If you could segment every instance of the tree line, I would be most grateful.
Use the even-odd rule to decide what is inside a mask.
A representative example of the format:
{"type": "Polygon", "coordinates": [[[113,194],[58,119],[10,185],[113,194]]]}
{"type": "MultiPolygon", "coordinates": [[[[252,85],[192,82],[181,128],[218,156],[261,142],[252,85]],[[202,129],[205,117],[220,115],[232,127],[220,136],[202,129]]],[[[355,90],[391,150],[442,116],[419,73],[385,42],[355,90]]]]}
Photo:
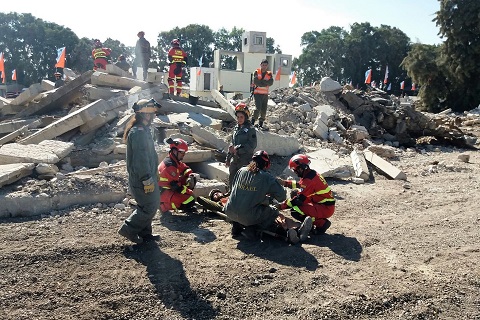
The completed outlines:
{"type": "MultiPolygon", "coordinates": [[[[390,83],[393,93],[400,94],[402,80],[408,93],[414,82],[417,86],[421,109],[435,112],[450,108],[455,111],[471,110],[480,104],[480,78],[476,75],[480,62],[480,2],[473,0],[439,0],[440,5],[434,20],[439,28],[439,35],[446,40],[441,45],[429,45],[412,42],[406,34],[397,28],[386,25],[376,27],[367,22],[352,24],[349,31],[335,25],[320,31],[310,31],[303,34],[300,40],[303,52],[293,62],[293,68],[296,72],[298,83],[307,85],[327,76],[342,83],[365,88],[365,72],[372,68],[372,80],[378,83],[384,83],[386,66],[389,70],[386,88],[390,83]]],[[[0,13],[0,52],[4,53],[6,74],[16,69],[18,82],[28,86],[43,79],[53,79],[58,48],[67,47],[66,66],[81,74],[93,68],[91,53],[94,39],[78,38],[71,29],[36,18],[30,14],[12,13],[0,13]]],[[[155,42],[151,41],[153,54],[150,67],[164,72],[167,67],[167,54],[172,39],[179,38],[183,48],[189,55],[187,68],[201,65],[208,66],[213,60],[214,49],[241,52],[244,29],[235,27],[231,31],[224,28],[214,31],[206,25],[191,24],[159,33],[155,42]]],[[[126,46],[118,40],[110,38],[103,41],[104,46],[112,49],[112,60],[123,54],[131,64],[134,57],[134,47],[126,46]]],[[[224,56],[221,60],[222,68],[236,69],[236,57],[224,56]]],[[[267,38],[267,53],[282,53],[280,46],[276,45],[274,38],[267,38]]]]}

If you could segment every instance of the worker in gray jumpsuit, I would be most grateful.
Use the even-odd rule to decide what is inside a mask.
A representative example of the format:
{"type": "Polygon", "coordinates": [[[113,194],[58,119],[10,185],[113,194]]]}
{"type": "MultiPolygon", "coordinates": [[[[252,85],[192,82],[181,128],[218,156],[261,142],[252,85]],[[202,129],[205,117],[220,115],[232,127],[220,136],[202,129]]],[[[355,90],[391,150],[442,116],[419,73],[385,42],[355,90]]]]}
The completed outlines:
{"type": "Polygon", "coordinates": [[[133,242],[138,244],[147,241],[154,241],[159,240],[160,236],[152,234],[152,221],[159,207],[160,199],[160,193],[158,185],[158,176],[157,169],[159,164],[158,155],[155,149],[150,126],[160,105],[154,99],[148,100],[143,98],[133,105],[135,115],[127,125],[124,135],[124,139],[127,145],[126,160],[129,177],[129,185],[130,191],[137,203],[137,209],[125,220],[118,233],[133,242]]]}

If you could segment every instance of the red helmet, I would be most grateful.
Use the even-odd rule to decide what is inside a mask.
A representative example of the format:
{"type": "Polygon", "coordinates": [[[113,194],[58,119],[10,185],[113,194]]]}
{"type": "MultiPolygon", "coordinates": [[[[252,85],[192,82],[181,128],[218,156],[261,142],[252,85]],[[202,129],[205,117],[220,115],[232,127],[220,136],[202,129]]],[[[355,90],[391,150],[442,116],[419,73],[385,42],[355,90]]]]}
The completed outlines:
{"type": "Polygon", "coordinates": [[[104,46],[103,45],[100,40],[96,39],[94,41],[94,46],[97,48],[104,46]]]}
{"type": "Polygon", "coordinates": [[[181,152],[187,152],[188,150],[188,145],[183,139],[179,138],[174,138],[176,139],[171,139],[166,141],[170,144],[170,150],[176,149],[181,152]]]}
{"type": "Polygon", "coordinates": [[[299,155],[294,155],[289,161],[289,168],[294,171],[299,167],[303,169],[304,169],[309,166],[310,162],[309,157],[303,154],[297,154],[299,155]]]}
{"type": "Polygon", "coordinates": [[[179,39],[174,39],[171,41],[171,45],[176,46],[180,46],[180,42],[179,39]]]}
{"type": "Polygon", "coordinates": [[[247,105],[245,103],[241,102],[237,104],[235,108],[235,115],[237,112],[241,112],[245,114],[246,118],[249,118],[250,116],[250,112],[247,105]]]}
{"type": "Polygon", "coordinates": [[[263,150],[259,150],[255,152],[252,157],[252,160],[256,161],[257,163],[261,168],[261,169],[266,168],[264,169],[269,169],[271,164],[269,158],[269,156],[267,152],[263,150]]]}

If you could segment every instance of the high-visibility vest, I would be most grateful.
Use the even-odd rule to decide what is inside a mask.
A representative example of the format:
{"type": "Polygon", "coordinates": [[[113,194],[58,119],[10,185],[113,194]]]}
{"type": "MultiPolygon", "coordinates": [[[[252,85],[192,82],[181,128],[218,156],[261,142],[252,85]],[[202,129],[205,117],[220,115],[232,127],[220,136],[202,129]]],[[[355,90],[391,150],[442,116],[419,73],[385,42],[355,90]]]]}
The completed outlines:
{"type": "MultiPolygon", "coordinates": [[[[273,77],[272,76],[271,72],[267,71],[264,77],[262,74],[261,68],[257,68],[259,69],[256,69],[257,74],[257,78],[260,80],[264,79],[265,80],[269,80],[273,77]]],[[[268,94],[269,92],[269,86],[263,87],[256,86],[254,90],[254,94],[268,94]]]]}

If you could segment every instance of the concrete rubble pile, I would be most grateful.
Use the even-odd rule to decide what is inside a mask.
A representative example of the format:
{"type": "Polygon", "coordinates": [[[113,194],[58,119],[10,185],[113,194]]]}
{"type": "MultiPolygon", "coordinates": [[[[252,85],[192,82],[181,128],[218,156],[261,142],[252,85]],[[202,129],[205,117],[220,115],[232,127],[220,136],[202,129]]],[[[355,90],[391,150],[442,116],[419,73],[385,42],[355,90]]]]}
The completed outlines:
{"type": "MultiPolygon", "coordinates": [[[[162,142],[168,137],[180,137],[188,142],[191,146],[184,160],[202,177],[195,191],[196,195],[207,195],[212,188],[224,190],[229,170],[219,160],[228,148],[229,132],[235,123],[234,104],[240,101],[228,100],[216,90],[212,90],[213,101],[198,100],[192,105],[187,97],[165,98],[167,88],[159,75],[150,72],[146,82],[134,79],[116,66],[109,64],[106,72],[90,71],[80,75],[72,75],[63,87],[54,89],[54,84],[46,80],[33,85],[13,100],[0,99],[0,217],[23,216],[46,213],[78,204],[106,203],[117,208],[125,205],[126,186],[118,181],[117,173],[126,174],[124,162],[126,147],[122,140],[125,125],[133,115],[131,107],[138,99],[155,98],[161,105],[160,113],[154,122],[159,158],[163,159],[169,149],[162,142]],[[27,187],[36,184],[37,189],[27,187]]],[[[272,156],[287,157],[299,152],[307,153],[312,160],[312,166],[327,178],[348,179],[357,184],[370,180],[370,170],[374,167],[391,179],[406,179],[406,175],[389,161],[402,152],[402,148],[414,146],[418,139],[426,136],[462,147],[474,147],[476,139],[464,133],[459,127],[480,124],[479,113],[456,115],[449,113],[431,115],[415,111],[412,100],[392,98],[380,91],[366,93],[342,86],[329,78],[324,78],[320,83],[312,87],[276,90],[271,92],[267,117],[268,131],[258,131],[258,149],[264,149],[272,156]]],[[[286,167],[283,174],[293,175],[286,167]]]]}

